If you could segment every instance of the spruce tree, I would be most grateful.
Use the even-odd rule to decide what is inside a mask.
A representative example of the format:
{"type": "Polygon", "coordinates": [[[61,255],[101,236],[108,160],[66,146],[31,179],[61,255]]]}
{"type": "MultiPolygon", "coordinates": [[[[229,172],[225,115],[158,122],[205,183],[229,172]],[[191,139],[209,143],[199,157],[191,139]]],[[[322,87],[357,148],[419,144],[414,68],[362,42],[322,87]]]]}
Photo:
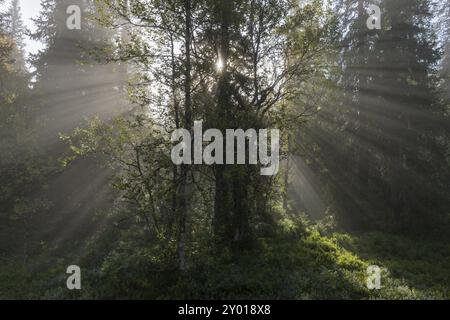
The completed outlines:
{"type": "Polygon", "coordinates": [[[343,15],[341,50],[337,58],[343,69],[334,77],[341,98],[326,108],[322,114],[323,119],[311,134],[321,138],[321,158],[327,168],[327,180],[332,182],[332,190],[343,222],[357,228],[392,230],[411,233],[431,233],[443,218],[441,168],[445,167],[443,144],[439,141],[445,131],[445,120],[437,94],[436,69],[440,57],[436,47],[436,35],[431,27],[430,10],[430,1],[395,1],[387,0],[377,3],[382,11],[382,30],[369,30],[366,26],[368,2],[361,0],[356,3],[344,1],[340,11],[343,15]]]}

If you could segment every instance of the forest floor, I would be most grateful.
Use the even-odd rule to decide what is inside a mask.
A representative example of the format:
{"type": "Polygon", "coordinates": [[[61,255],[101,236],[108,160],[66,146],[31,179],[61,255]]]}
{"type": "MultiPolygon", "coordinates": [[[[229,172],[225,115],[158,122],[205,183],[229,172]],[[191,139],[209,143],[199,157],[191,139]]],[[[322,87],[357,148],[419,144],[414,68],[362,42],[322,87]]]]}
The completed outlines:
{"type": "Polygon", "coordinates": [[[315,228],[300,228],[288,221],[284,221],[274,236],[260,237],[252,250],[245,251],[236,256],[229,252],[214,253],[193,249],[189,269],[186,274],[178,274],[167,258],[156,253],[162,248],[150,247],[142,242],[122,239],[107,253],[85,258],[81,292],[69,292],[65,287],[65,267],[70,259],[63,257],[56,259],[40,258],[40,266],[25,269],[18,267],[15,260],[4,260],[0,267],[0,299],[76,299],[80,298],[109,299],[259,299],[450,299],[450,244],[446,242],[419,241],[383,233],[371,233],[356,235],[341,233],[331,233],[325,236],[315,228]],[[380,290],[367,289],[367,269],[368,265],[377,265],[382,269],[380,290]]]}

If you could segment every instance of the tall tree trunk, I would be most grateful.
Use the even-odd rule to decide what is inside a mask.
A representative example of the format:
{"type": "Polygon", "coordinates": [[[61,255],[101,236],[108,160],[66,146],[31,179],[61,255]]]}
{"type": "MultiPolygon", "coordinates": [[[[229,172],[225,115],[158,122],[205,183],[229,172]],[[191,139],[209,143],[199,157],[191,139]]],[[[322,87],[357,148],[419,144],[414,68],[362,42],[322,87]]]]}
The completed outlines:
{"type": "MultiPolygon", "coordinates": [[[[185,80],[185,109],[184,111],[185,129],[192,132],[192,110],[191,89],[192,85],[191,70],[191,43],[192,21],[192,4],[191,0],[185,0],[185,80]]],[[[187,165],[183,164],[181,167],[180,188],[180,217],[178,251],[179,264],[180,270],[185,271],[186,267],[186,260],[185,256],[186,244],[186,224],[188,212],[187,193],[187,179],[189,170],[187,165]]]]}
{"type": "MultiPolygon", "coordinates": [[[[228,1],[217,4],[217,10],[221,17],[221,22],[219,38],[218,57],[223,64],[222,70],[218,70],[219,74],[217,93],[217,107],[218,119],[222,122],[215,125],[225,131],[230,121],[230,90],[228,80],[228,72],[229,36],[229,27],[230,5],[228,1]]],[[[215,165],[215,194],[214,217],[213,225],[215,234],[220,243],[227,244],[231,237],[232,231],[230,227],[231,221],[232,208],[231,203],[233,198],[229,184],[229,175],[230,167],[226,165],[215,165]]]]}
{"type": "MultiPolygon", "coordinates": [[[[176,74],[175,52],[174,45],[174,40],[172,32],[170,35],[171,55],[171,63],[172,69],[171,80],[172,98],[174,110],[175,119],[175,125],[176,129],[180,129],[180,107],[179,102],[177,97],[176,74]]],[[[179,171],[178,166],[173,163],[172,170],[172,181],[174,188],[172,196],[172,202],[171,206],[172,212],[172,216],[170,220],[170,225],[168,229],[168,238],[172,236],[172,232],[173,222],[177,220],[179,206],[178,195],[179,171]]]]}

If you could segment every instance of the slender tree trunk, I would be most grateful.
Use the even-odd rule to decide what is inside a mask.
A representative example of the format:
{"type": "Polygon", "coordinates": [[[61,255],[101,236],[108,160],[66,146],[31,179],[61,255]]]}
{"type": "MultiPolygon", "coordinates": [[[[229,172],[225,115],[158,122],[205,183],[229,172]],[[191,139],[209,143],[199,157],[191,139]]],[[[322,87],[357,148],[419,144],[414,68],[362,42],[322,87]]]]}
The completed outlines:
{"type": "MultiPolygon", "coordinates": [[[[192,110],[191,89],[192,85],[191,70],[191,42],[192,20],[192,4],[191,0],[185,0],[185,12],[186,16],[185,21],[185,90],[185,108],[184,112],[185,130],[192,131],[192,110]]],[[[181,166],[180,197],[180,218],[179,233],[178,254],[180,270],[185,271],[186,267],[185,249],[186,243],[186,223],[188,211],[187,194],[187,186],[188,166],[184,164],[181,166]]]]}
{"type": "MultiPolygon", "coordinates": [[[[179,102],[177,97],[176,76],[176,66],[175,57],[174,42],[173,35],[170,33],[171,57],[172,75],[171,82],[172,96],[175,118],[175,125],[176,129],[180,129],[180,117],[179,102]]],[[[174,188],[172,196],[172,202],[171,206],[172,211],[172,215],[170,224],[168,237],[172,236],[173,221],[176,221],[178,214],[178,192],[179,174],[179,170],[177,165],[173,164],[172,169],[172,181],[174,188]]]]}

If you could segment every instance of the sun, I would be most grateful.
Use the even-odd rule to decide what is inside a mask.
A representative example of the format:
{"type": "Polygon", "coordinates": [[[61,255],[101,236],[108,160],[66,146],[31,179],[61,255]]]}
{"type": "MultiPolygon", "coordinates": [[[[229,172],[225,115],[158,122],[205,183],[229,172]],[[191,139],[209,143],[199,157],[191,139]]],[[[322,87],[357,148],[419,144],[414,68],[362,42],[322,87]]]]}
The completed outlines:
{"type": "Polygon", "coordinates": [[[222,58],[219,56],[217,60],[215,65],[217,73],[218,72],[222,72],[224,70],[225,64],[222,58]]]}

